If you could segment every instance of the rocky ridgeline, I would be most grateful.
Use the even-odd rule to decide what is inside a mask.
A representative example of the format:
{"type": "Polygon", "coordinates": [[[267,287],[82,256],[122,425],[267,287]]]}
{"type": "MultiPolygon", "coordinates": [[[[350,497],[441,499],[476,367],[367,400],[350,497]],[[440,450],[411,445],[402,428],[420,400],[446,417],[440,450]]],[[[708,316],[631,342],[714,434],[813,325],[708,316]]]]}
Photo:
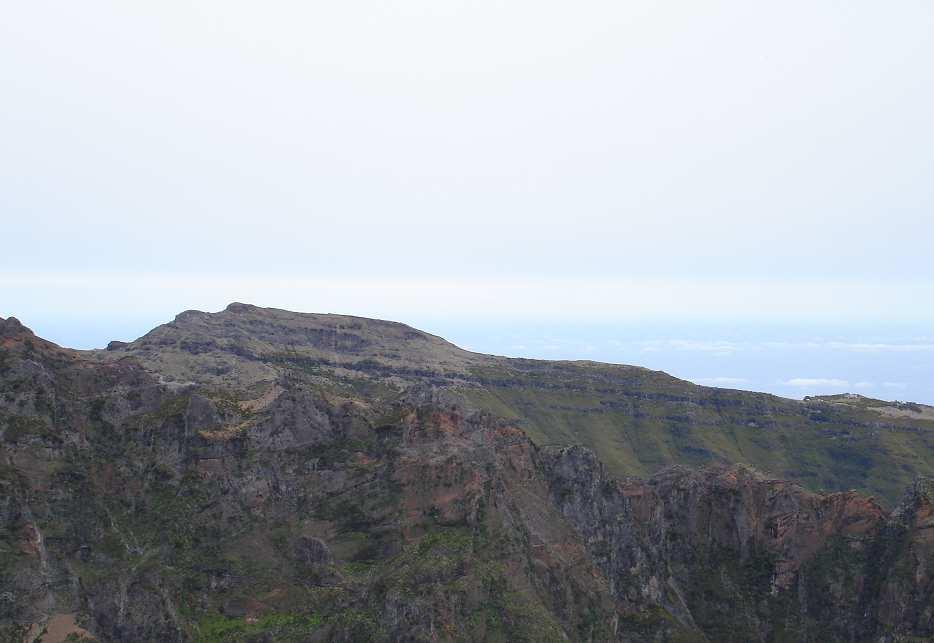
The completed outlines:
{"type": "Polygon", "coordinates": [[[402,324],[340,315],[305,314],[233,303],[221,313],[187,311],[133,342],[111,344],[111,350],[90,352],[86,357],[115,364],[130,358],[166,386],[182,387],[193,384],[227,392],[238,400],[261,398],[275,382],[289,378],[315,387],[342,390],[371,404],[389,403],[403,391],[433,389],[464,406],[513,420],[538,444],[583,445],[592,449],[614,476],[649,476],[674,463],[693,467],[742,461],[780,478],[798,481],[810,489],[857,490],[879,497],[888,507],[897,503],[905,488],[919,475],[934,476],[934,409],[917,405],[901,405],[852,396],[819,397],[802,402],[759,393],[701,387],[645,368],[585,362],[558,362],[497,357],[464,351],[440,338],[402,324]]]}
{"type": "MultiPolygon", "coordinates": [[[[579,367],[604,386],[630,387],[643,369],[624,369],[625,382],[594,366],[569,367],[521,363],[491,374],[488,361],[401,325],[392,325],[330,316],[314,325],[338,324],[361,340],[324,339],[345,348],[324,356],[317,334],[302,330],[310,321],[269,321],[294,314],[234,306],[218,316],[190,313],[134,342],[94,354],[71,351],[39,339],[13,319],[0,322],[0,640],[85,635],[113,641],[618,640],[921,640],[934,636],[934,488],[920,477],[892,511],[862,493],[818,493],[739,464],[664,467],[644,478],[612,474],[593,450],[580,446],[538,446],[529,438],[528,421],[482,403],[491,379],[543,378],[539,390],[579,367]],[[241,335],[252,319],[296,327],[241,335]],[[203,344],[214,333],[218,348],[203,344]]],[[[665,389],[654,391],[659,405],[676,394],[665,389]]]]}

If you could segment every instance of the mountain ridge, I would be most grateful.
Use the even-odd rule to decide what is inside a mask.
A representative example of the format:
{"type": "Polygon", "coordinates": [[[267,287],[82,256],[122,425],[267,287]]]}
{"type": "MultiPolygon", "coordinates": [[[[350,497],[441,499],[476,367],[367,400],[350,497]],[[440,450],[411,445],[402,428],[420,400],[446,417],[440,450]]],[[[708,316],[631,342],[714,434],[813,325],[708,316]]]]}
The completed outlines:
{"type": "Polygon", "coordinates": [[[441,388],[464,405],[517,421],[538,444],[582,444],[594,450],[616,475],[650,475],[663,466],[676,463],[698,466],[712,463],[746,462],[781,478],[795,479],[814,489],[860,489],[894,503],[916,474],[934,475],[934,414],[908,411],[904,405],[842,395],[793,400],[764,393],[701,386],[643,367],[584,361],[551,361],[504,357],[466,351],[441,338],[400,323],[344,315],[301,313],[234,303],[218,313],[188,312],[115,350],[88,352],[101,360],[135,357],[149,371],[171,380],[243,390],[245,396],[254,396],[286,374],[301,372],[328,386],[341,381],[345,386],[378,388],[387,400],[409,387],[427,385],[441,388]]]}
{"type": "MultiPolygon", "coordinates": [[[[852,490],[823,493],[738,460],[697,454],[699,434],[732,436],[734,447],[771,434],[799,440],[770,457],[797,467],[794,451],[816,439],[815,450],[845,443],[834,455],[859,455],[869,432],[893,431],[926,456],[927,426],[895,417],[864,426],[861,422],[880,413],[825,401],[788,405],[764,395],[709,391],[647,370],[497,358],[477,364],[404,326],[380,326],[397,334],[374,336],[366,324],[332,319],[316,330],[266,322],[247,308],[236,319],[187,314],[134,345],[99,351],[72,351],[40,339],[14,319],[0,321],[0,580],[0,640],[16,640],[63,628],[109,641],[540,641],[869,640],[934,636],[934,482],[915,474],[894,498],[873,499],[852,490]],[[626,443],[628,451],[590,449],[579,442],[596,437],[626,443]],[[548,442],[549,430],[564,426],[575,443],[548,442]],[[437,352],[448,354],[437,370],[417,362],[437,352]],[[291,337],[290,351],[268,340],[291,337]],[[654,453],[658,467],[643,476],[654,453]]],[[[859,460],[836,465],[835,475],[873,470],[859,460]]]]}

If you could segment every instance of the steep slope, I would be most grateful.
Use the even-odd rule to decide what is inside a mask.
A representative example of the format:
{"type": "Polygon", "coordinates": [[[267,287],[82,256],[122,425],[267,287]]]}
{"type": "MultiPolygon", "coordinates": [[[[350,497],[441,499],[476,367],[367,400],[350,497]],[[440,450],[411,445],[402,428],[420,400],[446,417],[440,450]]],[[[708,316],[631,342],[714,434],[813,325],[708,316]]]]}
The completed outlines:
{"type": "Polygon", "coordinates": [[[921,413],[899,416],[887,415],[874,408],[823,398],[796,401],[759,393],[700,387],[656,372],[597,364],[535,362],[515,360],[484,371],[480,388],[465,389],[465,394],[480,407],[517,421],[538,444],[582,444],[594,450],[615,475],[650,475],[671,464],[698,466],[717,463],[744,462],[775,476],[798,481],[813,490],[858,490],[878,496],[891,506],[917,475],[934,475],[934,423],[921,413]]]}
{"type": "Polygon", "coordinates": [[[796,401],[759,393],[701,387],[658,372],[636,367],[584,362],[555,362],[497,357],[465,351],[441,339],[401,324],[346,316],[304,314],[233,303],[221,313],[186,312],[130,344],[116,344],[94,357],[114,361],[131,356],[163,381],[188,382],[235,391],[246,397],[257,394],[283,375],[300,373],[322,386],[340,386],[370,399],[389,400],[409,387],[429,384],[452,392],[465,407],[483,410],[516,423],[538,444],[583,445],[593,449],[614,474],[648,476],[671,464],[700,465],[744,462],[778,477],[798,481],[813,490],[858,490],[878,496],[892,506],[917,475],[934,475],[934,410],[919,405],[898,408],[888,403],[844,396],[796,401]]]}
{"type": "Polygon", "coordinates": [[[884,634],[889,640],[934,635],[934,481],[918,480],[891,516],[872,500],[851,492],[816,495],[785,481],[770,479],[744,466],[713,467],[695,472],[678,466],[647,480],[613,480],[589,450],[573,447],[553,450],[546,456],[555,501],[585,539],[593,559],[610,581],[613,592],[625,600],[637,601],[647,596],[684,624],[699,629],[712,640],[769,640],[820,641],[875,640],[884,634]]]}
{"type": "Polygon", "coordinates": [[[344,369],[354,377],[276,365],[276,380],[224,389],[210,372],[205,383],[186,384],[142,367],[137,358],[103,360],[44,342],[12,319],[0,322],[0,587],[0,635],[14,641],[52,626],[115,641],[407,640],[417,641],[877,640],[881,634],[920,638],[934,636],[934,518],[931,483],[919,479],[893,514],[856,493],[816,494],[739,466],[664,470],[648,480],[613,478],[587,448],[536,446],[514,422],[463,404],[463,385],[433,384],[406,370],[389,386],[383,368],[344,369]]]}

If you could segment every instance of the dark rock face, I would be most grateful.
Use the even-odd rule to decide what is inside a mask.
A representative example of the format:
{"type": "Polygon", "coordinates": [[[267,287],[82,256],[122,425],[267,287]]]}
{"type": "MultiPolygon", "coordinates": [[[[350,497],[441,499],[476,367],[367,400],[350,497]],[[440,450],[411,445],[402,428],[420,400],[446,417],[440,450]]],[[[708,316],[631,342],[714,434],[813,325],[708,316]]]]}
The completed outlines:
{"type": "Polygon", "coordinates": [[[885,635],[922,636],[934,635],[934,589],[928,569],[934,554],[924,525],[930,521],[930,482],[920,481],[894,514],[888,515],[876,502],[854,493],[814,494],[784,481],[771,480],[741,465],[696,471],[675,467],[646,480],[613,481],[590,452],[577,448],[549,451],[545,458],[551,474],[553,499],[586,540],[589,551],[620,599],[633,605],[648,597],[685,625],[698,628],[714,640],[874,640],[885,635]]]}
{"type": "Polygon", "coordinates": [[[302,562],[312,565],[326,565],[332,562],[332,558],[330,550],[323,540],[312,537],[302,536],[297,541],[295,547],[295,556],[302,562]]]}
{"type": "MultiPolygon", "coordinates": [[[[923,640],[934,635],[934,484],[920,478],[892,513],[858,492],[815,493],[740,465],[667,468],[648,478],[615,477],[586,447],[537,447],[517,423],[470,404],[450,386],[417,379],[401,357],[390,363],[408,370],[362,379],[312,368],[271,369],[276,379],[227,389],[215,375],[191,382],[210,353],[186,352],[186,370],[158,371],[159,349],[143,360],[121,348],[104,356],[65,350],[36,337],[14,320],[0,321],[0,639],[22,640],[30,627],[65,615],[103,641],[357,641],[380,640],[609,641],[712,640],[738,641],[923,640]]],[[[269,322],[252,307],[234,303],[227,312],[261,325],[269,322]]],[[[178,316],[186,324],[216,324],[218,320],[195,311],[178,316]]],[[[232,372],[265,374],[266,362],[251,371],[253,357],[233,365],[232,372]]],[[[357,332],[376,345],[382,342],[361,322],[357,332]]],[[[434,339],[421,335],[405,340],[432,347],[434,339]]]]}

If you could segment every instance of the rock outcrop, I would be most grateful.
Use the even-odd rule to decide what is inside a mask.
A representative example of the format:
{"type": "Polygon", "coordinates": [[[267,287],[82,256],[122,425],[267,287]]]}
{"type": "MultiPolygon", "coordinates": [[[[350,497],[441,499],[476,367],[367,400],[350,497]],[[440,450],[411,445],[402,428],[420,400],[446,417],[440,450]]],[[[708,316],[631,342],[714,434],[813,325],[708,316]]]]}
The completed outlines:
{"type": "Polygon", "coordinates": [[[738,465],[692,470],[675,466],[647,480],[613,480],[589,450],[573,448],[547,450],[545,458],[551,479],[553,500],[584,538],[593,559],[610,581],[614,594],[625,603],[637,605],[648,598],[686,626],[701,629],[711,640],[875,640],[887,636],[934,636],[934,586],[929,579],[933,552],[930,547],[930,481],[920,480],[896,511],[889,515],[876,501],[853,492],[815,494],[789,482],[770,479],[746,466],[738,465]]]}

